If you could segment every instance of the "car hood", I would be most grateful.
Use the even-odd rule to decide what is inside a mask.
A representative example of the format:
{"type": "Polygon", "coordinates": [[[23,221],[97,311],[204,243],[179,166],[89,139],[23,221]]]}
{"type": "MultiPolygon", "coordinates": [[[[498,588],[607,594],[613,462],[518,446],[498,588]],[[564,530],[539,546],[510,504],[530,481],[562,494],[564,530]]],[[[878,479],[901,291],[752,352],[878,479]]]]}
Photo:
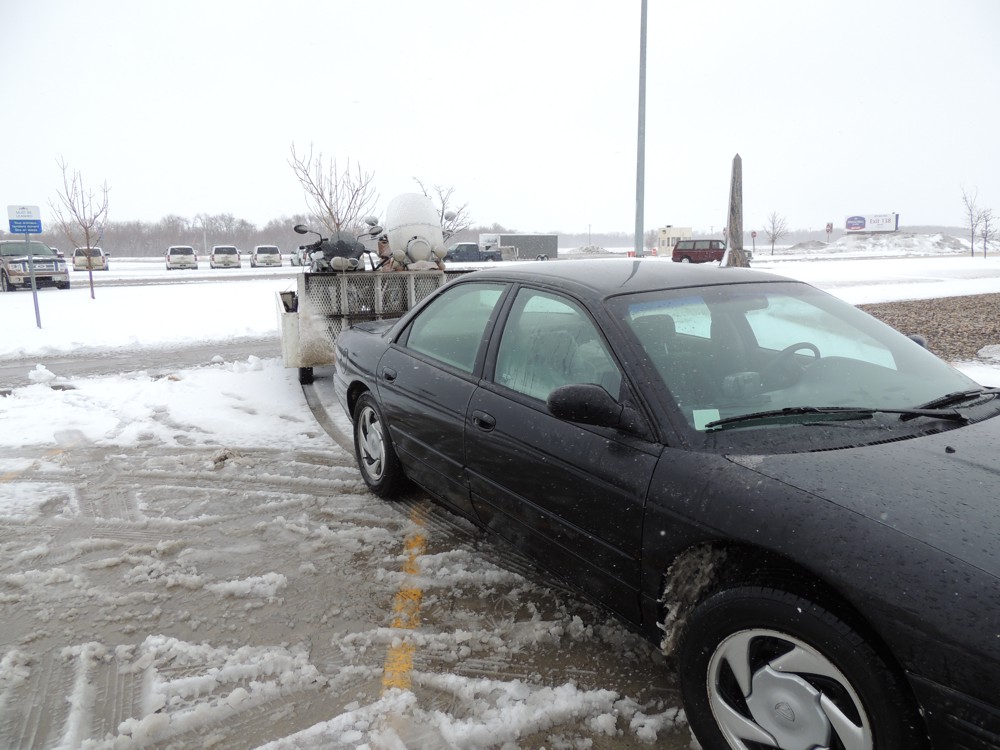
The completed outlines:
{"type": "MultiPolygon", "coordinates": [[[[18,255],[16,256],[4,256],[4,261],[17,262],[28,262],[30,256],[26,255],[18,255]]],[[[50,262],[58,260],[65,260],[54,256],[31,256],[34,262],[50,262]]]]}
{"type": "Polygon", "coordinates": [[[1000,546],[996,545],[1000,522],[1000,461],[1000,416],[988,420],[937,434],[870,446],[820,452],[772,455],[729,455],[729,460],[763,475],[825,499],[1000,577],[1000,546]]]}

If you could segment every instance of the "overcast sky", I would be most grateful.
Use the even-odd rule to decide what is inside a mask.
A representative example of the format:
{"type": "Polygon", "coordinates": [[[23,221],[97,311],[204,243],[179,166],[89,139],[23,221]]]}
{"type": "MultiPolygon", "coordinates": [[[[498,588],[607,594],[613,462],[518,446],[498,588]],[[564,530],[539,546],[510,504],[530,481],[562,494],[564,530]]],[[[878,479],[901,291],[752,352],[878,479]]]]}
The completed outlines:
{"type": "MultiPolygon", "coordinates": [[[[41,206],[45,226],[61,185],[60,156],[93,187],[108,182],[112,220],[157,220],[168,214],[230,213],[258,224],[305,210],[303,194],[288,164],[290,146],[309,147],[374,174],[381,210],[396,194],[418,190],[415,181],[451,187],[476,224],[499,223],[517,231],[632,231],[635,221],[640,0],[194,0],[154,3],[129,0],[0,0],[5,113],[0,152],[0,202],[41,206]]],[[[759,228],[775,210],[795,229],[841,227],[847,215],[899,212],[902,224],[963,225],[962,189],[1000,215],[1000,3],[995,0],[775,0],[649,0],[647,86],[645,226],[680,225],[719,232],[725,220],[732,157],[739,152],[743,161],[745,229],[759,228]]]]}

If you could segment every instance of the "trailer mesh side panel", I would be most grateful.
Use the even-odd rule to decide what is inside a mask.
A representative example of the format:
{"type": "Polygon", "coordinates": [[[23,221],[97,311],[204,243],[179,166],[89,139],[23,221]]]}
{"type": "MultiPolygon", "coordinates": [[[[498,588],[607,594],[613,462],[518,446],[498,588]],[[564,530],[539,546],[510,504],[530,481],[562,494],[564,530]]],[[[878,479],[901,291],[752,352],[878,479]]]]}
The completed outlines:
{"type": "Polygon", "coordinates": [[[334,363],[335,342],[340,333],[357,323],[377,319],[399,317],[453,278],[466,272],[462,270],[449,271],[423,271],[399,273],[356,272],[342,273],[316,273],[304,272],[298,275],[297,294],[281,293],[279,300],[279,318],[282,331],[282,353],[286,366],[303,367],[321,366],[334,363]]]}
{"type": "Polygon", "coordinates": [[[399,317],[415,304],[432,293],[447,281],[443,272],[425,272],[397,273],[347,273],[339,274],[307,273],[302,275],[303,288],[299,296],[299,311],[309,315],[334,316],[359,320],[399,317]]]}

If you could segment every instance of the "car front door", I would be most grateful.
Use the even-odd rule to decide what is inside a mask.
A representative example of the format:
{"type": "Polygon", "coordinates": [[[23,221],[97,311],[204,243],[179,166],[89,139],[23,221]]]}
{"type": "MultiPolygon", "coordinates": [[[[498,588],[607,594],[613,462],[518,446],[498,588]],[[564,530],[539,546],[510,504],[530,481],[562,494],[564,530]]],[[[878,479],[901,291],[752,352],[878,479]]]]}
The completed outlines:
{"type": "Polygon", "coordinates": [[[460,512],[474,518],[464,466],[463,432],[468,403],[477,385],[484,355],[484,345],[506,286],[495,283],[461,283],[447,288],[412,320],[394,345],[388,349],[379,362],[376,373],[379,395],[393,442],[408,476],[460,512]]]}
{"type": "Polygon", "coordinates": [[[473,505],[483,522],[535,558],[626,617],[637,617],[642,522],[647,489],[661,446],[638,435],[612,429],[569,423],[553,417],[544,402],[554,388],[571,383],[596,383],[618,400],[628,391],[624,378],[596,325],[579,304],[564,296],[524,287],[518,291],[485,368],[494,375],[471,395],[466,426],[466,459],[473,505]]]}

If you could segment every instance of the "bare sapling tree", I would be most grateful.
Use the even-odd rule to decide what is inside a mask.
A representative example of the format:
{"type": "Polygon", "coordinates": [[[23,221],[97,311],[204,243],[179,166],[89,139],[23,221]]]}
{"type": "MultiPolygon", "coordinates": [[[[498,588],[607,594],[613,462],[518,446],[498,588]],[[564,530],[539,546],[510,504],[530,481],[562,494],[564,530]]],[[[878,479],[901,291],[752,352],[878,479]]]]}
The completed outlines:
{"type": "Polygon", "coordinates": [[[764,226],[764,231],[771,245],[771,255],[773,256],[775,243],[780,242],[788,233],[787,223],[785,219],[776,212],[772,212],[768,217],[764,226]]]}
{"type": "Polygon", "coordinates": [[[379,197],[373,186],[374,174],[363,171],[359,164],[353,171],[349,158],[344,169],[340,170],[336,159],[324,159],[322,153],[315,153],[311,143],[307,153],[299,154],[293,143],[289,163],[305,193],[307,205],[314,219],[320,223],[332,234],[342,230],[356,232],[362,227],[364,218],[370,215],[379,197]]]}
{"type": "Polygon", "coordinates": [[[980,237],[983,243],[983,254],[985,259],[987,253],[988,245],[996,239],[997,233],[994,222],[992,209],[984,209],[980,211],[980,237]]]}
{"type": "Polygon", "coordinates": [[[422,193],[433,201],[438,212],[438,216],[442,229],[443,237],[446,241],[455,235],[467,229],[471,223],[468,210],[468,204],[454,205],[453,200],[454,188],[437,185],[432,186],[433,195],[419,178],[413,178],[420,188],[422,193]]]}
{"type": "Polygon", "coordinates": [[[967,222],[970,233],[970,255],[974,256],[974,249],[976,237],[978,231],[982,220],[982,212],[977,206],[977,202],[978,190],[970,195],[963,187],[962,192],[962,200],[967,222]]]}
{"type": "Polygon", "coordinates": [[[72,248],[84,248],[88,271],[91,299],[95,298],[93,278],[93,248],[98,247],[107,225],[109,201],[109,188],[105,180],[97,191],[86,187],[79,171],[70,169],[66,161],[61,157],[56,161],[62,173],[63,189],[58,191],[59,205],[50,203],[56,222],[72,248]]]}

